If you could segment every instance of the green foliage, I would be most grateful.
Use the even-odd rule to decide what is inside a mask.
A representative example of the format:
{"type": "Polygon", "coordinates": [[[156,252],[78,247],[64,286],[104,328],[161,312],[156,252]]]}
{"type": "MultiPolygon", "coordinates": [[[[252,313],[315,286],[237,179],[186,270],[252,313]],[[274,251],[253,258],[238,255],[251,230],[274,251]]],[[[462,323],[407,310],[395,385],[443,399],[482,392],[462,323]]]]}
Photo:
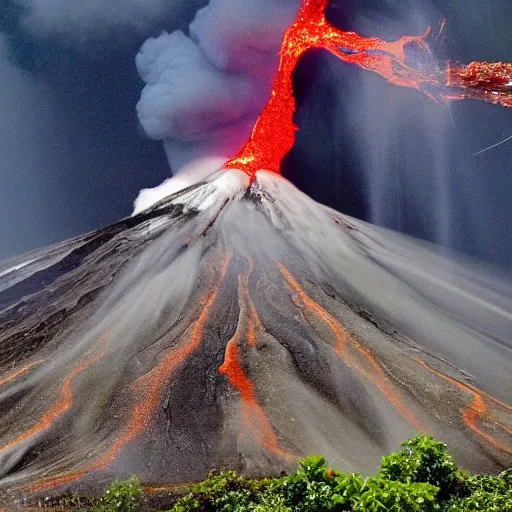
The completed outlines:
{"type": "Polygon", "coordinates": [[[370,478],[364,480],[362,485],[358,492],[350,495],[351,510],[355,512],[380,512],[384,511],[397,512],[401,511],[416,512],[432,512],[440,510],[436,497],[439,489],[427,483],[405,483],[394,481],[390,481],[380,478],[370,478]]]}
{"type": "MultiPolygon", "coordinates": [[[[453,459],[448,453],[445,445],[427,436],[418,435],[403,444],[403,449],[399,452],[383,457],[381,469],[375,477],[365,478],[358,474],[345,474],[328,468],[324,457],[309,457],[300,462],[298,469],[288,477],[259,480],[247,479],[232,471],[212,472],[207,479],[188,488],[188,493],[177,500],[170,512],[478,512],[512,512],[512,469],[495,476],[485,475],[468,475],[458,469],[453,459]]],[[[114,482],[94,510],[98,512],[135,512],[141,496],[141,488],[137,478],[122,482],[114,482]]],[[[72,509],[81,508],[80,503],[66,497],[67,503],[72,509]]]]}
{"type": "Polygon", "coordinates": [[[468,494],[467,496],[460,498],[455,497],[450,500],[445,508],[446,512],[471,512],[475,511],[498,512],[508,512],[512,511],[512,470],[508,470],[497,476],[483,475],[476,475],[468,477],[464,483],[468,494]]]}
{"type": "Polygon", "coordinates": [[[98,508],[103,512],[131,512],[135,511],[138,503],[142,495],[142,492],[139,480],[133,476],[129,479],[124,481],[114,481],[107,490],[98,508]]]}
{"type": "Polygon", "coordinates": [[[285,498],[280,494],[273,494],[270,492],[259,494],[258,499],[259,503],[255,505],[251,510],[253,512],[294,512],[291,508],[286,505],[285,498]]]}
{"type": "Polygon", "coordinates": [[[418,435],[402,444],[404,449],[399,452],[383,457],[379,476],[385,479],[409,483],[428,483],[439,488],[438,499],[442,501],[453,495],[457,495],[463,491],[463,474],[457,467],[453,458],[447,451],[447,446],[443,443],[433,440],[430,436],[418,435]]]}
{"type": "Polygon", "coordinates": [[[192,486],[189,494],[179,500],[173,508],[172,512],[192,512],[196,511],[229,512],[242,512],[248,510],[252,510],[252,507],[259,503],[259,496],[270,484],[270,480],[251,480],[243,478],[233,471],[222,471],[220,472],[212,472],[207,479],[200,483],[192,486]]]}
{"type": "Polygon", "coordinates": [[[282,484],[282,491],[287,503],[294,511],[305,512],[353,511],[358,512],[400,511],[417,512],[432,512],[440,509],[435,501],[439,489],[427,483],[419,483],[392,481],[380,477],[374,478],[364,478],[357,474],[346,475],[327,468],[325,460],[321,457],[311,457],[301,462],[299,469],[282,484]]]}
{"type": "Polygon", "coordinates": [[[322,457],[308,457],[300,463],[299,469],[287,479],[283,482],[282,491],[287,503],[294,511],[301,512],[314,512],[340,511],[344,510],[343,506],[348,500],[343,498],[336,490],[337,484],[335,477],[337,473],[328,470],[326,466],[326,460],[322,457]]]}

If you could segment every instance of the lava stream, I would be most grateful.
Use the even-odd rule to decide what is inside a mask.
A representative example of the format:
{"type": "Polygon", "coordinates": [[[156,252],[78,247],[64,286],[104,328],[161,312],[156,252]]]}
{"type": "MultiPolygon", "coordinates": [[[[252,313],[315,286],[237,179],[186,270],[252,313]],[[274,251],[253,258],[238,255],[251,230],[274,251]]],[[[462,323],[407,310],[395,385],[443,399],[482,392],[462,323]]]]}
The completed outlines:
{"type": "Polygon", "coordinates": [[[49,429],[54,425],[55,421],[71,408],[73,404],[73,397],[72,388],[73,380],[81,373],[93,364],[100,360],[104,355],[104,353],[99,353],[90,358],[72,370],[65,380],[60,393],[60,397],[50,410],[42,416],[38,423],[24,432],[15,439],[5,445],[0,447],[0,454],[13,448],[36,435],[41,433],[49,429]]]}
{"type": "Polygon", "coordinates": [[[256,330],[262,327],[248,292],[248,276],[238,275],[238,285],[240,308],[239,322],[235,333],[226,346],[225,359],[219,370],[221,374],[226,375],[231,385],[240,393],[241,405],[241,418],[244,431],[239,435],[243,436],[246,432],[250,432],[252,437],[261,445],[269,451],[285,459],[296,459],[293,455],[285,451],[279,447],[279,441],[262,407],[257,400],[254,385],[242,368],[241,359],[241,349],[245,340],[248,346],[254,346],[256,342],[256,330]]]}
{"type": "Polygon", "coordinates": [[[353,32],[344,32],[330,25],[325,18],[325,10],[330,0],[304,0],[294,22],[285,33],[280,52],[280,61],[269,101],[257,120],[248,141],[236,156],[225,164],[225,169],[240,169],[247,173],[252,181],[257,171],[263,169],[279,173],[282,159],[293,146],[297,128],[293,121],[295,102],[293,95],[292,77],[298,61],[305,52],[312,48],[325,49],[343,61],[377,73],[394,85],[418,89],[434,99],[439,98],[454,100],[469,98],[479,99],[506,106],[512,107],[512,64],[474,62],[467,66],[453,66],[448,64],[444,73],[435,69],[424,71],[412,68],[407,61],[405,50],[407,46],[414,45],[428,52],[425,42],[429,29],[421,36],[404,36],[395,42],[388,42],[375,38],[365,38],[353,32]]]}
{"type": "MultiPolygon", "coordinates": [[[[466,407],[462,413],[463,421],[466,426],[477,435],[491,444],[495,447],[507,453],[512,454],[512,445],[505,446],[490,435],[482,431],[478,424],[479,421],[490,420],[490,416],[484,398],[486,397],[498,405],[510,410],[510,407],[493,398],[470,385],[461,382],[434,369],[421,360],[415,359],[416,362],[434,374],[454,385],[462,391],[470,393],[472,397],[471,403],[466,407]]],[[[496,422],[506,433],[511,434],[511,430],[504,426],[496,422]]]]}
{"type": "Polygon", "coordinates": [[[14,380],[18,377],[28,372],[33,368],[45,362],[44,360],[39,360],[41,361],[36,361],[26,365],[23,367],[11,373],[11,374],[0,380],[0,386],[2,386],[14,380]]]}
{"type": "Polygon", "coordinates": [[[284,266],[278,265],[280,270],[288,285],[295,295],[297,302],[301,303],[303,308],[312,313],[330,328],[336,339],[335,352],[349,367],[354,369],[370,381],[392,405],[405,420],[418,431],[426,431],[426,429],[411,412],[409,408],[392,388],[384,371],[367,349],[362,346],[357,340],[353,339],[343,326],[321,306],[308,296],[299,284],[284,266]],[[361,365],[357,358],[350,353],[350,348],[355,348],[359,354],[364,359],[365,364],[361,365]],[[363,366],[370,365],[369,369],[363,366]]]}

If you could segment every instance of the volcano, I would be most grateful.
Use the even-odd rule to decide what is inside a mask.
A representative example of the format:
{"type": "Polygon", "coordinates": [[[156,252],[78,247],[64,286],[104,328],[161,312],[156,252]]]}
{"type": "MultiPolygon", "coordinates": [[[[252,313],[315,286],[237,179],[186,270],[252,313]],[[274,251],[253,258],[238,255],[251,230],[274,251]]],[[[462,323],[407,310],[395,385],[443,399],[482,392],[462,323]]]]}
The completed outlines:
{"type": "Polygon", "coordinates": [[[99,231],[20,257],[0,267],[0,403],[0,484],[5,500],[28,495],[57,495],[69,490],[97,494],[114,478],[137,474],[145,485],[201,480],[212,468],[234,468],[247,475],[269,475],[291,470],[302,455],[324,454],[332,465],[347,471],[373,472],[382,455],[419,430],[447,442],[459,463],[473,471],[494,471],[512,464],[512,408],[506,402],[512,395],[512,305],[510,284],[478,268],[440,255],[434,246],[352,219],[313,201],[279,175],[261,170],[252,178],[239,170],[223,170],[136,215],[99,231]]]}

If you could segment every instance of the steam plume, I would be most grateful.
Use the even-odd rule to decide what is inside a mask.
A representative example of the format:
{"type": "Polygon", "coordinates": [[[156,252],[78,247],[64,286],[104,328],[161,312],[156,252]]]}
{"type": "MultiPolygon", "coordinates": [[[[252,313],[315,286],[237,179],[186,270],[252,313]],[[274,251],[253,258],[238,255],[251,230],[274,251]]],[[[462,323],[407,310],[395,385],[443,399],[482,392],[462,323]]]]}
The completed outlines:
{"type": "MultiPolygon", "coordinates": [[[[296,15],[300,2],[295,0],[212,0],[207,6],[199,10],[189,28],[189,36],[180,31],[162,34],[145,42],[136,58],[137,70],[146,84],[137,107],[139,119],[149,137],[163,141],[172,171],[176,175],[180,175],[180,188],[212,172],[224,161],[233,156],[246,140],[254,123],[270,94],[271,82],[278,60],[277,56],[283,34],[296,15]],[[192,163],[197,159],[202,159],[199,167],[192,163]]],[[[159,187],[143,191],[136,202],[135,213],[163,197],[166,191],[177,186],[176,178],[165,181],[165,191],[159,187]]]]}

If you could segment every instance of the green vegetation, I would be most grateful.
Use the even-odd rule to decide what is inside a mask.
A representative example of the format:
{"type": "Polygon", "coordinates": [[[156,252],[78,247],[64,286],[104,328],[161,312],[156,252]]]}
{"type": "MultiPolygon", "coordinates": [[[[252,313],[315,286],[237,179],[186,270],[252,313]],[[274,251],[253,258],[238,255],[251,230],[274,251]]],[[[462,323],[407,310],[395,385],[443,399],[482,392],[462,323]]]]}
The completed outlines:
{"type": "Polygon", "coordinates": [[[133,512],[137,510],[137,506],[142,496],[142,491],[139,480],[135,477],[133,477],[125,481],[115,481],[110,485],[101,501],[97,507],[98,511],[111,512],[133,512]]]}
{"type": "MultiPolygon", "coordinates": [[[[393,512],[471,512],[475,511],[496,512],[512,512],[512,469],[495,476],[485,475],[469,475],[457,467],[445,444],[438,442],[427,436],[419,435],[402,444],[403,450],[383,457],[380,471],[373,477],[364,477],[358,474],[345,474],[328,468],[324,457],[309,457],[300,462],[299,468],[290,476],[257,480],[244,478],[231,471],[213,471],[205,481],[190,486],[177,496],[174,506],[168,512],[393,512]]],[[[132,512],[138,510],[153,510],[143,506],[141,486],[136,478],[123,482],[114,482],[103,497],[90,510],[97,512],[132,512]]]]}

